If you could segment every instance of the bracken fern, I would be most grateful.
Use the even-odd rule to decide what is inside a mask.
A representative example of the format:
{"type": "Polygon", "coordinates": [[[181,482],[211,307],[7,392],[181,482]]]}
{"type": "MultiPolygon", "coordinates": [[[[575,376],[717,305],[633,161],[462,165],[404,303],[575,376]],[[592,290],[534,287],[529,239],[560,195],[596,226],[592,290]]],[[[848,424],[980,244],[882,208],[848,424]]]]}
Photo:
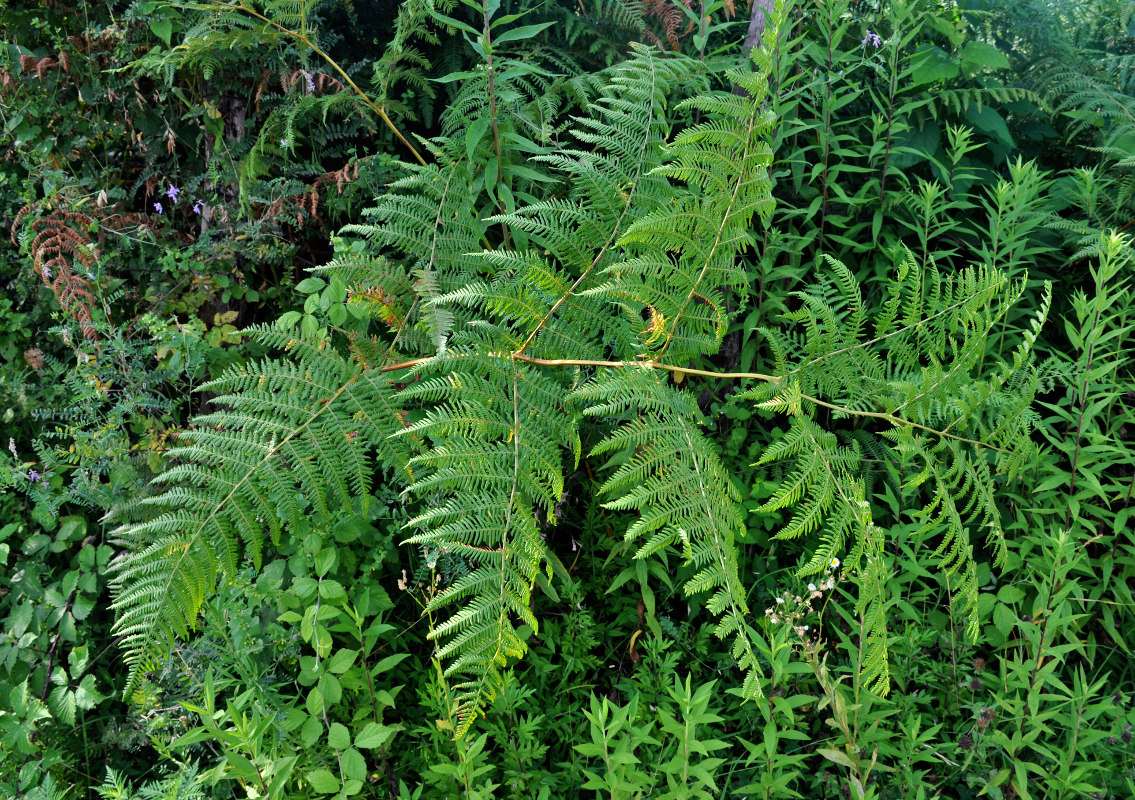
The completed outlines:
{"type": "MultiPolygon", "coordinates": [[[[509,206],[484,184],[497,154],[457,136],[424,143],[436,163],[413,168],[378,201],[367,223],[344,229],[335,260],[317,272],[372,330],[346,337],[321,331],[313,316],[256,334],[292,357],[245,366],[212,385],[224,410],[200,419],[171,455],[183,461],[160,479],[174,488],[146,503],[171,510],[119,533],[136,547],[119,569],[116,602],[134,676],[190,628],[218,573],[234,574],[241,541],[257,561],[265,531],[274,539],[328,521],[333,506],[356,508],[368,492],[377,459],[414,509],[406,540],[463,565],[427,602],[457,735],[463,735],[501,689],[505,669],[525,652],[525,628],[539,629],[532,593],[558,562],[542,532],[554,522],[585,441],[599,441],[585,457],[607,457],[611,471],[602,488],[607,507],[634,515],[625,536],[638,542],[638,558],[675,546],[693,567],[686,594],[707,593],[719,636],[729,639],[749,699],[762,691],[736,538],[745,530],[738,491],[702,425],[701,411],[684,377],[720,375],[686,366],[692,358],[716,353],[749,289],[738,257],[755,243],[751,224],[772,211],[768,58],[755,50],[755,71],[735,70],[727,75],[744,93],[705,92],[697,62],[637,45],[627,61],[602,73],[589,115],[576,119],[516,174],[530,194],[512,210],[481,220],[478,209],[509,206]],[[665,144],[673,118],[688,112],[700,119],[665,144]],[[699,90],[675,110],[667,99],[680,83],[699,90]]],[[[940,568],[963,575],[956,591],[976,626],[976,583],[971,528],[984,528],[996,561],[1004,557],[1003,534],[992,500],[998,480],[1013,479],[1030,450],[1031,346],[1048,300],[1006,361],[986,353],[985,341],[1023,291],[1024,281],[980,265],[943,279],[932,263],[902,256],[872,315],[851,270],[831,260],[811,287],[795,294],[780,326],[765,328],[774,372],[728,374],[760,384],[740,398],[788,416],[789,429],[760,459],[793,465],[763,512],[793,511],[779,535],[818,541],[800,572],[818,572],[842,553],[859,586],[858,608],[866,629],[865,677],[879,692],[887,689],[884,532],[872,519],[863,449],[901,467],[906,490],[922,496],[917,518],[941,536],[940,568]]],[[[778,40],[774,24],[765,33],[766,51],[778,40]]]]}

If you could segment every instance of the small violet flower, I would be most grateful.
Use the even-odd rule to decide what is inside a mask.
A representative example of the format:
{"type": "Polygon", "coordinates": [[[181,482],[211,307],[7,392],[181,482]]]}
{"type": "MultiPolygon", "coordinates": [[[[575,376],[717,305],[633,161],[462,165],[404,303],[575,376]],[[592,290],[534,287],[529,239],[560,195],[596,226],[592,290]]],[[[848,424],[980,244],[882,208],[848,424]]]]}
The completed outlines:
{"type": "Polygon", "coordinates": [[[10,438],[8,448],[14,458],[18,458],[17,450],[16,445],[14,438],[10,438]]]}
{"type": "Polygon", "coordinates": [[[882,45],[883,41],[881,37],[878,34],[868,30],[865,36],[861,41],[861,45],[870,45],[878,49],[882,45]]]}
{"type": "Polygon", "coordinates": [[[176,204],[178,197],[182,190],[171,183],[165,194],[176,204]]]}
{"type": "Polygon", "coordinates": [[[33,482],[38,482],[43,481],[43,476],[39,473],[33,469],[28,469],[28,478],[33,482]]]}
{"type": "Polygon", "coordinates": [[[309,93],[314,93],[316,89],[314,79],[312,74],[304,70],[303,74],[306,82],[307,88],[309,93]]]}
{"type": "Polygon", "coordinates": [[[156,202],[152,205],[158,215],[163,214],[163,207],[160,202],[156,202]]]}
{"type": "Polygon", "coordinates": [[[43,268],[43,273],[45,277],[49,280],[53,279],[53,274],[50,268],[45,265],[43,268]]]}
{"type": "Polygon", "coordinates": [[[283,138],[279,140],[280,147],[285,148],[289,147],[291,144],[290,140],[286,138],[283,138]]]}
{"type": "Polygon", "coordinates": [[[199,199],[195,201],[192,209],[194,213],[201,214],[204,210],[204,206],[203,202],[199,199]]]}

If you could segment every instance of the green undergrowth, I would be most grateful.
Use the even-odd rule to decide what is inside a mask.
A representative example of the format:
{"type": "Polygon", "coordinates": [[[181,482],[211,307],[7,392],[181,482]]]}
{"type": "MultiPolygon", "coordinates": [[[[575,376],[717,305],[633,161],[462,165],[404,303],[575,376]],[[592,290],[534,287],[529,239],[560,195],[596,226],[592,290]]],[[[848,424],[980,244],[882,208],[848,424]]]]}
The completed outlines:
{"type": "Polygon", "coordinates": [[[1135,794],[1132,499],[1135,473],[1131,331],[1135,17],[1121,2],[755,0],[767,13],[755,51],[742,51],[751,8],[730,2],[168,2],[138,1],[2,11],[0,215],[12,233],[0,256],[0,453],[0,794],[31,798],[705,798],[1125,798],[1135,794]]]}

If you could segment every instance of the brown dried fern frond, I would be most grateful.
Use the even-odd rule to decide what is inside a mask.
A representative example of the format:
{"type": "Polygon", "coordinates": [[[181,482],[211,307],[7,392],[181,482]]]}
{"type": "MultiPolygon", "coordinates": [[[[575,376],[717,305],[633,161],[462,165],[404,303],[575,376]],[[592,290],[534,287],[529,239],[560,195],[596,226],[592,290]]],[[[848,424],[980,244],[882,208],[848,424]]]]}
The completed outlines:
{"type": "MultiPolygon", "coordinates": [[[[27,249],[31,255],[33,269],[47,287],[51,289],[63,310],[79,323],[85,337],[91,340],[99,339],[93,325],[92,311],[96,302],[91,282],[74,272],[73,265],[81,265],[84,273],[90,273],[97,262],[97,254],[86,232],[97,221],[86,214],[57,207],[50,213],[31,222],[30,229],[32,237],[27,249]]],[[[15,242],[17,228],[30,213],[31,207],[26,205],[17,215],[11,234],[15,242]]]]}
{"type": "Polygon", "coordinates": [[[253,95],[253,107],[258,114],[261,109],[260,101],[262,96],[268,89],[269,83],[272,77],[272,73],[267,69],[262,69],[261,78],[253,95]]]}
{"type": "Polygon", "coordinates": [[[60,68],[60,62],[56,59],[49,56],[39,57],[24,54],[20,56],[19,61],[22,75],[27,75],[34,72],[38,80],[42,80],[47,71],[60,68]]]}
{"type": "MultiPolygon", "coordinates": [[[[335,94],[345,90],[348,86],[334,76],[321,72],[296,69],[281,71],[278,76],[281,92],[286,95],[299,91],[315,95],[335,94]]],[[[268,91],[271,82],[275,76],[268,69],[262,71],[261,78],[253,95],[253,105],[259,113],[262,96],[268,91]]]]}
{"type": "Polygon", "coordinates": [[[28,248],[32,254],[32,267],[59,302],[60,308],[70,314],[83,330],[83,336],[92,340],[100,338],[94,330],[92,316],[95,300],[90,281],[74,272],[73,264],[81,264],[85,272],[90,272],[99,260],[84,232],[93,220],[84,213],[56,209],[48,215],[32,222],[32,241],[28,248]]]}
{"type": "Polygon", "coordinates": [[[345,185],[357,179],[359,171],[357,162],[351,161],[338,170],[327,172],[315,178],[308,191],[284,197],[272,203],[266,210],[266,215],[272,218],[280,216],[289,205],[296,207],[296,225],[303,225],[305,213],[318,225],[322,226],[323,221],[318,215],[318,209],[321,199],[321,190],[334,183],[340,195],[345,185]]]}
{"type": "Polygon", "coordinates": [[[357,161],[350,161],[338,170],[328,172],[317,178],[313,185],[316,188],[334,183],[339,194],[341,194],[345,185],[357,179],[359,172],[357,161]]]}
{"type": "Polygon", "coordinates": [[[644,4],[644,16],[647,20],[654,19],[661,24],[664,36],[673,51],[677,51],[680,46],[680,39],[690,33],[693,29],[693,23],[688,21],[685,30],[681,30],[681,24],[686,18],[681,6],[689,9],[693,7],[694,0],[646,0],[644,4]]]}
{"type": "Polygon", "coordinates": [[[321,72],[311,72],[301,69],[297,69],[290,72],[281,73],[281,85],[285,94],[297,91],[297,83],[300,90],[316,95],[336,93],[346,88],[345,84],[332,76],[321,72]]]}
{"type": "MultiPolygon", "coordinates": [[[[101,208],[96,205],[90,212],[76,209],[74,199],[65,192],[53,199],[54,207],[47,213],[32,220],[29,225],[30,239],[26,246],[32,261],[32,269],[52,291],[63,310],[79,323],[85,337],[91,340],[99,339],[93,324],[93,310],[96,304],[93,288],[93,272],[97,265],[99,248],[105,241],[104,230],[122,230],[128,227],[153,227],[153,223],[142,214],[122,213],[111,207],[101,208]],[[91,231],[97,235],[92,240],[91,231]]],[[[10,232],[12,242],[19,246],[18,229],[41,208],[42,202],[23,206],[17,213],[10,232]]]]}
{"type": "Polygon", "coordinates": [[[123,36],[122,30],[113,26],[107,28],[98,34],[92,35],[89,31],[79,35],[72,35],[67,37],[67,41],[77,54],[91,54],[112,51],[123,36]]]}

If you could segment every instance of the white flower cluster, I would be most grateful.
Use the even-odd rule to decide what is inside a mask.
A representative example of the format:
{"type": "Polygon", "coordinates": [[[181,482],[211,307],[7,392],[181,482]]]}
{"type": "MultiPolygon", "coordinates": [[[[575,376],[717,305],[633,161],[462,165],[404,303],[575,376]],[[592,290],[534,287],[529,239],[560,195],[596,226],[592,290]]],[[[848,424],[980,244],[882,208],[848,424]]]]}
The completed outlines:
{"type": "Polygon", "coordinates": [[[782,596],[778,595],[774,597],[774,605],[765,609],[765,615],[773,626],[783,624],[790,627],[801,639],[806,638],[811,626],[804,623],[805,617],[813,611],[812,602],[823,597],[824,593],[833,590],[835,585],[835,578],[833,571],[839,567],[839,559],[833,558],[825,572],[825,579],[818,584],[813,582],[807,583],[807,596],[786,593],[782,596]]]}

